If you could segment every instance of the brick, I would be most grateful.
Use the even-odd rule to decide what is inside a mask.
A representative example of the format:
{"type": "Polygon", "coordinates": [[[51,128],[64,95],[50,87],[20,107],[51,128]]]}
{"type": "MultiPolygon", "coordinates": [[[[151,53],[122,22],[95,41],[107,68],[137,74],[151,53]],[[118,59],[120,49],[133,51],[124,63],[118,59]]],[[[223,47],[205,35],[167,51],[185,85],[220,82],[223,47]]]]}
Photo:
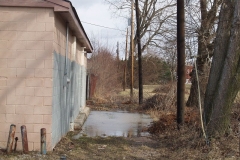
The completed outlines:
{"type": "Polygon", "coordinates": [[[1,141],[0,139],[0,148],[6,148],[7,144],[6,138],[7,139],[6,137],[4,140],[5,141],[1,141]]]}
{"type": "Polygon", "coordinates": [[[1,105],[0,108],[0,114],[5,114],[6,112],[6,107],[8,106],[1,105]]]}
{"type": "Polygon", "coordinates": [[[35,32],[18,32],[17,35],[16,39],[19,40],[26,40],[31,41],[32,40],[36,40],[35,32]]]}
{"type": "Polygon", "coordinates": [[[29,151],[34,151],[34,149],[33,144],[35,143],[31,142],[28,142],[28,147],[29,151]]]}
{"type": "Polygon", "coordinates": [[[7,95],[9,91],[9,88],[4,86],[0,86],[0,96],[1,94],[0,99],[0,105],[6,105],[6,101],[7,95]]]}
{"type": "Polygon", "coordinates": [[[24,60],[12,59],[8,59],[8,64],[7,62],[8,68],[25,68],[26,66],[26,61],[24,60]]]}
{"type": "Polygon", "coordinates": [[[52,88],[35,88],[35,93],[34,91],[35,94],[33,95],[38,96],[44,96],[42,97],[48,96],[52,96],[52,88]]]}
{"type": "Polygon", "coordinates": [[[39,61],[35,60],[26,60],[26,68],[31,68],[35,69],[40,68],[44,68],[44,64],[45,66],[44,60],[37,60],[39,61]]]}
{"type": "Polygon", "coordinates": [[[43,81],[44,83],[43,79],[35,78],[28,78],[30,79],[26,79],[26,86],[31,87],[43,87],[44,85],[43,81]]]}
{"type": "Polygon", "coordinates": [[[14,52],[10,53],[9,57],[7,58],[12,59],[25,60],[26,59],[25,56],[25,52],[22,52],[27,50],[14,50],[14,52]]]}
{"type": "Polygon", "coordinates": [[[35,51],[33,50],[18,50],[16,51],[11,53],[11,54],[10,58],[19,59],[19,60],[22,59],[26,60],[27,59],[35,59],[35,51]]]}
{"type": "Polygon", "coordinates": [[[53,59],[52,52],[42,51],[35,51],[36,56],[35,54],[37,60],[48,59],[53,59]]]}
{"type": "Polygon", "coordinates": [[[35,59],[35,51],[24,51],[25,57],[25,59],[35,59]]]}
{"type": "Polygon", "coordinates": [[[51,69],[35,69],[35,77],[44,78],[52,78],[53,76],[53,70],[51,69]]]}
{"type": "Polygon", "coordinates": [[[16,95],[25,96],[29,96],[34,95],[34,88],[30,87],[20,87],[16,88],[16,95]]]}
{"type": "Polygon", "coordinates": [[[0,68],[7,68],[7,59],[0,59],[0,68]]]}
{"type": "Polygon", "coordinates": [[[44,97],[44,106],[52,106],[52,97],[44,97]]]}
{"type": "Polygon", "coordinates": [[[26,48],[26,49],[33,50],[44,50],[44,41],[27,41],[26,48]]]}
{"type": "Polygon", "coordinates": [[[41,106],[39,107],[34,107],[34,114],[39,115],[37,114],[51,115],[52,114],[52,110],[51,106],[41,106]]]}
{"type": "Polygon", "coordinates": [[[53,48],[56,53],[59,53],[60,51],[60,45],[58,45],[55,41],[53,44],[53,48]]]}
{"type": "MultiPolygon", "coordinates": [[[[50,30],[50,32],[54,31],[54,23],[45,23],[46,30],[45,28],[45,30],[49,32],[50,30]]],[[[1,25],[1,24],[0,23],[0,25],[1,25]]]]}
{"type": "Polygon", "coordinates": [[[43,104],[43,97],[39,97],[29,96],[25,96],[25,104],[27,105],[31,105],[42,106],[43,104]]]}
{"type": "Polygon", "coordinates": [[[5,87],[4,90],[6,93],[4,94],[8,97],[12,97],[16,96],[15,92],[15,88],[5,87]]]}
{"type": "Polygon", "coordinates": [[[9,132],[10,127],[11,123],[1,122],[0,123],[1,128],[0,126],[0,132],[9,132]]]}
{"type": "Polygon", "coordinates": [[[0,141],[5,140],[7,137],[5,132],[0,132],[0,141]]]}
{"type": "Polygon", "coordinates": [[[50,53],[54,52],[53,51],[53,42],[51,41],[45,41],[45,51],[49,52],[50,53]]]}
{"type": "Polygon", "coordinates": [[[15,31],[0,31],[0,40],[16,40],[17,38],[17,32],[15,31]]]}
{"type": "Polygon", "coordinates": [[[45,65],[45,68],[49,69],[53,69],[53,60],[45,60],[44,67],[45,65]]]}
{"type": "MultiPolygon", "coordinates": [[[[6,48],[6,45],[5,48],[2,49],[0,48],[0,58],[5,59],[9,58],[13,58],[11,57],[12,55],[12,54],[16,53],[16,50],[10,50],[6,48]]],[[[0,46],[3,45],[1,43],[1,39],[0,42],[0,46]]]]}
{"type": "Polygon", "coordinates": [[[45,31],[45,23],[40,23],[31,22],[27,23],[27,31],[45,31]]]}
{"type": "Polygon", "coordinates": [[[32,22],[36,22],[37,14],[35,13],[24,13],[24,19],[20,18],[22,19],[18,21],[21,21],[32,22]]]}
{"type": "Polygon", "coordinates": [[[47,11],[38,13],[37,16],[37,21],[40,22],[54,22],[54,14],[52,10],[51,11],[47,11]]]}
{"type": "Polygon", "coordinates": [[[7,49],[17,50],[26,49],[27,44],[26,43],[25,41],[9,41],[9,43],[7,45],[7,49]]]}
{"type": "Polygon", "coordinates": [[[23,78],[29,78],[34,77],[34,69],[29,69],[23,68],[25,69],[17,68],[17,77],[23,77],[21,78],[25,77],[23,78]]]}
{"type": "Polygon", "coordinates": [[[43,115],[43,123],[46,124],[52,124],[52,115],[43,115]]]}
{"type": "Polygon", "coordinates": [[[15,105],[7,105],[6,108],[6,113],[9,114],[15,114],[15,105]]]}
{"type": "Polygon", "coordinates": [[[44,87],[51,88],[53,87],[53,82],[52,78],[45,78],[44,81],[44,87]]]}
{"type": "Polygon", "coordinates": [[[53,36],[54,38],[53,32],[36,32],[35,34],[36,38],[35,36],[36,39],[34,40],[41,41],[53,41],[53,36]]]}
{"type": "Polygon", "coordinates": [[[6,122],[15,124],[18,123],[24,123],[24,117],[22,115],[12,114],[6,114],[6,122]]]}
{"type": "Polygon", "coordinates": [[[8,12],[7,16],[6,14],[7,20],[5,21],[19,21],[23,19],[20,17],[24,17],[23,13],[21,12],[15,12],[12,11],[8,12]]]}
{"type": "Polygon", "coordinates": [[[2,122],[6,122],[6,114],[0,114],[0,124],[2,122]]]}
{"type": "Polygon", "coordinates": [[[16,114],[26,115],[33,114],[34,106],[24,105],[19,105],[17,106],[16,107],[16,114]]]}
{"type": "Polygon", "coordinates": [[[24,123],[29,124],[34,124],[32,125],[37,124],[42,124],[43,122],[43,116],[41,115],[25,115],[24,118],[24,123]]]}
{"type": "Polygon", "coordinates": [[[0,80],[0,86],[7,86],[7,80],[0,80]]]}
{"type": "MultiPolygon", "coordinates": [[[[9,49],[7,48],[8,44],[8,41],[6,40],[0,40],[0,49],[9,49]]],[[[1,16],[0,15],[0,17],[1,17],[1,16]]]]}
{"type": "Polygon", "coordinates": [[[12,79],[8,79],[7,82],[7,86],[20,86],[18,87],[22,86],[25,86],[25,78],[10,78],[12,79]]]}
{"type": "Polygon", "coordinates": [[[45,91],[44,93],[45,89],[46,88],[35,88],[34,95],[37,96],[44,96],[44,95],[45,91]]]}
{"type": "MultiPolygon", "coordinates": [[[[16,129],[17,132],[21,133],[21,126],[24,125],[26,126],[27,133],[33,133],[34,129],[34,125],[30,123],[29,124],[23,123],[21,124],[19,124],[16,129]]],[[[23,116],[25,119],[24,115],[23,116]]]]}
{"type": "Polygon", "coordinates": [[[27,29],[27,23],[25,22],[6,22],[5,25],[8,26],[7,30],[12,31],[26,31],[27,29]]]}
{"type": "Polygon", "coordinates": [[[0,69],[0,76],[5,77],[16,77],[17,73],[16,71],[18,70],[14,69],[0,69]]]}
{"type": "Polygon", "coordinates": [[[0,31],[5,31],[9,30],[10,25],[11,27],[11,22],[0,22],[0,31]]]}
{"type": "Polygon", "coordinates": [[[25,103],[24,98],[24,96],[7,96],[7,104],[14,105],[23,105],[25,103]]]}
{"type": "Polygon", "coordinates": [[[40,133],[41,128],[46,128],[47,135],[48,133],[49,135],[52,131],[52,129],[50,124],[34,124],[34,132],[36,133],[40,133]]]}
{"type": "Polygon", "coordinates": [[[9,12],[1,12],[0,21],[12,21],[10,19],[9,12]]]}
{"type": "Polygon", "coordinates": [[[35,142],[34,141],[33,146],[34,151],[40,151],[40,149],[41,143],[39,142],[35,142]]]}
{"type": "Polygon", "coordinates": [[[40,143],[40,133],[28,133],[27,137],[28,135],[28,142],[31,142],[29,143],[33,142],[40,143]]]}

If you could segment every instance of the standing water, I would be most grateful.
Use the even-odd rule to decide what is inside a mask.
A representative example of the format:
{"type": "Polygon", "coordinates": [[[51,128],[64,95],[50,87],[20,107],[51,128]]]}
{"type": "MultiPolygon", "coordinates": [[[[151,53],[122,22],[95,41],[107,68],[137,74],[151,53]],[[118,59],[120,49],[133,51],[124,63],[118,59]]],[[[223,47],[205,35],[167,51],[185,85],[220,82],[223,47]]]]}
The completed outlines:
{"type": "Polygon", "coordinates": [[[149,115],[136,113],[130,113],[123,111],[112,112],[106,111],[91,111],[91,112],[88,118],[82,128],[81,134],[84,134],[90,137],[101,136],[115,136],[120,137],[118,136],[127,137],[146,136],[150,134],[146,131],[146,127],[153,121],[149,115]]]}

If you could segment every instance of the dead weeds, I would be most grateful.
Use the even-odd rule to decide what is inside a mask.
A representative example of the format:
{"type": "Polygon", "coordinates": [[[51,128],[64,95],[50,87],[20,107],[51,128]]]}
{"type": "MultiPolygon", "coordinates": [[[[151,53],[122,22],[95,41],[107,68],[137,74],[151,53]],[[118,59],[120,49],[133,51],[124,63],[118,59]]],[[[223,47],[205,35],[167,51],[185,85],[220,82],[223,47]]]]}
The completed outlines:
{"type": "MultiPolygon", "coordinates": [[[[186,108],[185,113],[184,124],[179,128],[177,127],[176,116],[176,105],[161,107],[157,109],[152,108],[141,112],[154,114],[154,116],[159,120],[152,123],[148,130],[152,135],[151,137],[104,137],[81,137],[78,139],[73,139],[72,136],[78,133],[74,132],[69,132],[67,136],[63,137],[61,141],[57,145],[52,152],[48,152],[47,155],[42,155],[37,152],[30,152],[27,156],[19,152],[7,155],[3,152],[0,152],[0,160],[33,160],[54,160],[58,159],[62,156],[69,160],[104,160],[115,159],[138,160],[157,160],[172,159],[176,160],[191,159],[203,160],[208,159],[227,159],[231,160],[240,159],[239,150],[240,142],[239,138],[240,134],[240,103],[236,103],[232,112],[230,128],[231,128],[231,133],[223,137],[218,137],[210,139],[204,139],[200,123],[200,116],[198,108],[186,108]]],[[[112,110],[117,109],[139,111],[139,106],[135,104],[127,103],[127,101],[123,101],[120,103],[107,103],[99,100],[88,103],[92,110],[112,110]]]]}

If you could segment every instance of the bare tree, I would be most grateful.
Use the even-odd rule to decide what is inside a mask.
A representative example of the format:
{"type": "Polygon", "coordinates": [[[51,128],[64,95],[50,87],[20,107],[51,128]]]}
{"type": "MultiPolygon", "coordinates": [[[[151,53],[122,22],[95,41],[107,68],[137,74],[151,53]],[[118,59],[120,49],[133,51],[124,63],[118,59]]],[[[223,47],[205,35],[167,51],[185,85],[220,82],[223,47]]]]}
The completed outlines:
{"type": "Polygon", "coordinates": [[[239,46],[240,42],[240,1],[236,0],[228,1],[230,0],[224,0],[222,5],[221,10],[217,33],[216,40],[214,46],[214,52],[212,65],[210,73],[209,81],[207,87],[204,106],[204,114],[206,121],[207,128],[207,132],[209,136],[222,135],[228,131],[230,120],[231,110],[235,99],[240,88],[240,50],[239,46]]]}
{"type": "Polygon", "coordinates": [[[94,50],[91,57],[88,58],[88,73],[94,74],[94,75],[98,77],[96,87],[96,91],[95,93],[96,97],[102,98],[106,99],[113,95],[113,93],[121,87],[121,82],[120,77],[122,77],[122,73],[117,71],[119,66],[120,66],[120,62],[115,55],[116,55],[113,49],[110,49],[106,44],[102,44],[99,39],[93,37],[92,39],[91,37],[91,41],[94,47],[94,50]]]}
{"type": "MultiPolygon", "coordinates": [[[[198,38],[197,42],[198,44],[197,54],[197,58],[196,60],[200,87],[201,101],[203,103],[204,96],[208,79],[209,73],[209,68],[210,59],[213,55],[213,47],[215,35],[215,29],[214,29],[216,22],[218,19],[218,13],[222,0],[209,0],[211,1],[204,0],[200,0],[200,10],[201,16],[200,23],[200,27],[197,28],[196,31],[198,38]]],[[[198,106],[197,85],[197,80],[195,72],[196,68],[193,69],[192,78],[192,84],[189,97],[187,102],[187,106],[198,106]]],[[[199,23],[197,22],[195,21],[195,23],[199,23]]]]}
{"type": "MultiPolygon", "coordinates": [[[[139,29],[142,46],[141,49],[143,53],[149,45],[156,47],[162,46],[163,44],[163,39],[166,39],[174,35],[174,32],[171,32],[172,30],[176,25],[176,9],[175,11],[176,2],[173,0],[139,0],[139,4],[140,24],[139,29]]],[[[110,6],[116,16],[121,16],[119,17],[125,16],[126,19],[130,16],[125,14],[130,10],[131,4],[131,0],[105,0],[110,6]]],[[[137,38],[135,35],[134,42],[134,46],[136,46],[137,38]]]]}

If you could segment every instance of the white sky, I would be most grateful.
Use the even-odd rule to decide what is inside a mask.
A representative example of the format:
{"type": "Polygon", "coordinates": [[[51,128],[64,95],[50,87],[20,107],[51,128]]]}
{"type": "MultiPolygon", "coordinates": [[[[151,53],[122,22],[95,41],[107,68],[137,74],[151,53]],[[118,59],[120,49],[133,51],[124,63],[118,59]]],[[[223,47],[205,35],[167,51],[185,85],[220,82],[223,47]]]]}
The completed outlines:
{"type": "Polygon", "coordinates": [[[127,27],[127,19],[119,18],[114,17],[111,12],[109,8],[109,5],[104,2],[104,0],[71,0],[72,3],[76,10],[84,28],[90,40],[91,40],[93,36],[99,39],[103,44],[107,44],[110,48],[114,48],[114,52],[116,49],[117,41],[119,41],[120,45],[120,52],[124,52],[125,36],[126,33],[120,31],[108,29],[91,25],[83,22],[86,22],[102,26],[119,29],[125,31],[127,27]]]}

